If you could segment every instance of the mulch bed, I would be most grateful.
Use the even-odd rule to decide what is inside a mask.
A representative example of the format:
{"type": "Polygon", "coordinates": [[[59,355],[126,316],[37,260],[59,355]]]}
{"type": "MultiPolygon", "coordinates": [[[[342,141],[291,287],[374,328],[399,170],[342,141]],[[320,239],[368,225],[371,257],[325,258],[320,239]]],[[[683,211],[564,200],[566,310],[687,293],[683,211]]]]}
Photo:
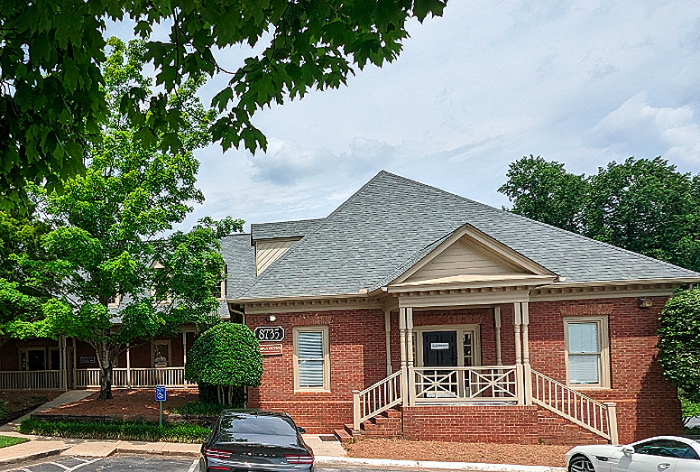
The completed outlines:
{"type": "MultiPolygon", "coordinates": [[[[109,400],[98,400],[98,391],[78,402],[57,407],[43,412],[36,417],[49,416],[54,417],[58,415],[74,417],[80,416],[91,417],[108,417],[121,420],[134,420],[157,421],[159,414],[159,404],[155,400],[155,393],[154,389],[112,390],[113,398],[109,400]]],[[[198,400],[198,389],[173,389],[167,391],[167,400],[163,403],[164,415],[169,414],[170,408],[198,400]]]]}
{"type": "Polygon", "coordinates": [[[364,438],[344,445],[350,457],[407,460],[471,462],[565,467],[564,455],[572,447],[568,446],[540,445],[525,445],[485,443],[469,443],[426,441],[412,441],[400,439],[376,439],[364,438]]]}
{"type": "Polygon", "coordinates": [[[40,406],[46,402],[54,399],[59,396],[62,392],[58,391],[0,391],[0,403],[6,405],[2,410],[0,417],[0,424],[4,424],[22,416],[40,406]]]}

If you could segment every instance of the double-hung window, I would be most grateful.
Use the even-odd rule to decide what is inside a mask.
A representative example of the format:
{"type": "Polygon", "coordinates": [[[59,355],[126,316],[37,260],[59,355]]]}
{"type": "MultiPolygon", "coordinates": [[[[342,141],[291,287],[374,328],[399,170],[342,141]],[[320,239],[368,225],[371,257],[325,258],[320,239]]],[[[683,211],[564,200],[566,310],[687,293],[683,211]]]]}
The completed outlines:
{"type": "Polygon", "coordinates": [[[330,376],[328,330],[327,326],[314,326],[312,327],[300,327],[294,328],[294,376],[295,390],[304,391],[330,391],[330,376]]]}
{"type": "Polygon", "coordinates": [[[566,352],[567,382],[571,387],[591,387],[610,388],[610,382],[609,339],[608,334],[607,317],[603,316],[587,317],[564,318],[566,352]]]}

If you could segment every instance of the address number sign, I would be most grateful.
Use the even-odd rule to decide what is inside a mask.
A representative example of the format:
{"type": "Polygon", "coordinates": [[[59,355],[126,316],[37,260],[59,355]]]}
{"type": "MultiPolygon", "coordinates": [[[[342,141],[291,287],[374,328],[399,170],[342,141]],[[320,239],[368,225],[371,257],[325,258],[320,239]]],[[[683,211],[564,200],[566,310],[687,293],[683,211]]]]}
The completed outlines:
{"type": "Polygon", "coordinates": [[[280,326],[261,326],[254,329],[254,333],[260,342],[273,341],[280,341],[284,339],[285,333],[284,329],[280,326]]]}

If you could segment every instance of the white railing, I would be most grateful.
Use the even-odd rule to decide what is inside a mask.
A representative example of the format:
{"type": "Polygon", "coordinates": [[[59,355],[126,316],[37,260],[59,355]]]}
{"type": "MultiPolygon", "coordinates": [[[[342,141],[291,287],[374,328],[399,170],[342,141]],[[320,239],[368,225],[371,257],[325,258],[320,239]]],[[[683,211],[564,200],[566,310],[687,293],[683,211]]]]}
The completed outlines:
{"type": "Polygon", "coordinates": [[[0,390],[18,390],[41,389],[60,389],[60,370],[43,370],[41,371],[6,371],[0,372],[0,390]]]}
{"type": "Polygon", "coordinates": [[[517,402],[519,390],[521,386],[518,381],[516,366],[478,366],[474,367],[451,367],[447,368],[435,367],[426,367],[414,368],[415,376],[414,383],[416,403],[430,403],[476,401],[517,402]]]}
{"type": "Polygon", "coordinates": [[[608,440],[614,444],[618,443],[617,434],[616,403],[601,403],[559,382],[532,369],[533,380],[532,391],[532,402],[563,417],[576,424],[608,440]]]}
{"type": "Polygon", "coordinates": [[[353,391],[353,430],[358,431],[362,422],[379,414],[403,402],[403,394],[404,388],[402,372],[399,370],[380,381],[361,391],[353,391]]]}
{"type": "MultiPolygon", "coordinates": [[[[112,386],[116,388],[139,388],[154,387],[157,385],[164,385],[170,387],[183,387],[193,385],[184,379],[185,367],[168,367],[166,368],[114,368],[113,373],[112,386]]],[[[100,369],[96,368],[89,369],[76,369],[76,388],[99,388],[100,369]]]]}

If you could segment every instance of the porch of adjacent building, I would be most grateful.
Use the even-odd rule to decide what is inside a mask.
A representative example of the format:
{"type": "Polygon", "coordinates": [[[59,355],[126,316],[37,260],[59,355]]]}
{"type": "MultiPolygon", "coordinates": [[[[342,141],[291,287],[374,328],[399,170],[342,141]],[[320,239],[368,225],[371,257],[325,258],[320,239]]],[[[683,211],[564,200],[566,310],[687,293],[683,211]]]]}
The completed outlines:
{"type": "MultiPolygon", "coordinates": [[[[617,443],[616,403],[601,403],[562,383],[532,369],[530,362],[529,333],[530,316],[528,299],[499,304],[487,299],[481,304],[465,304],[461,307],[488,306],[492,311],[493,343],[488,358],[493,364],[482,364],[481,331],[482,326],[471,324],[414,325],[414,311],[435,307],[441,300],[422,298],[399,299],[399,321],[398,326],[400,366],[392,365],[391,341],[392,335],[390,310],[385,311],[387,359],[387,377],[361,391],[353,391],[353,432],[360,432],[362,424],[397,407],[444,406],[538,406],[613,443],[617,443]],[[502,311],[512,312],[512,330],[508,329],[509,339],[502,338],[502,330],[511,320],[502,316],[502,311]],[[504,363],[503,346],[508,346],[508,363],[504,363]]],[[[444,301],[452,308],[459,307],[460,300],[452,298],[444,301]]]]}
{"type": "MultiPolygon", "coordinates": [[[[99,388],[100,371],[95,350],[85,343],[61,336],[58,340],[36,339],[21,341],[9,341],[3,348],[3,354],[0,360],[0,390],[62,390],[92,388],[99,388]]],[[[163,385],[173,388],[187,388],[193,385],[184,379],[188,349],[194,341],[194,329],[184,329],[179,337],[168,339],[161,339],[130,346],[120,355],[113,369],[113,378],[112,387],[117,388],[145,388],[163,385]]]]}

